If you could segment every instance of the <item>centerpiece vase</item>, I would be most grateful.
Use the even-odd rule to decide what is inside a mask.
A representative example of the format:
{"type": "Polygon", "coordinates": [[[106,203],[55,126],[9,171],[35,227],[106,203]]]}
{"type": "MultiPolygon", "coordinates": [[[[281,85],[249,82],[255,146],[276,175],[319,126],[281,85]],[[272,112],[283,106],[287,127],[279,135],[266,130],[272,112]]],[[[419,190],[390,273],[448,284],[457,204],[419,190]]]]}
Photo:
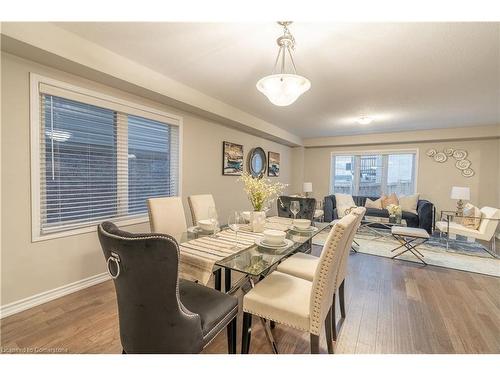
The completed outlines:
{"type": "Polygon", "coordinates": [[[396,215],[392,214],[389,217],[389,223],[391,223],[395,224],[396,222],[396,215]]]}
{"type": "Polygon", "coordinates": [[[396,213],[395,215],[396,219],[396,223],[399,224],[401,224],[402,220],[402,213],[396,213]]]}
{"type": "Polygon", "coordinates": [[[266,215],[267,214],[263,211],[253,211],[251,215],[251,221],[250,219],[252,230],[253,232],[257,232],[259,233],[264,231],[266,215]]]}

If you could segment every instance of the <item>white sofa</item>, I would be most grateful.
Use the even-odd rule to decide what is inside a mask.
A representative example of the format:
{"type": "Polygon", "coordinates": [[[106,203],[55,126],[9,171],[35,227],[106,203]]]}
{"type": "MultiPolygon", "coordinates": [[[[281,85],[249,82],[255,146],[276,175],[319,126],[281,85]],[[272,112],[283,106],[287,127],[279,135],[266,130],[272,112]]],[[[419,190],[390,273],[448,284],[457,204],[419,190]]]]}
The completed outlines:
{"type": "Polygon", "coordinates": [[[490,249],[497,257],[495,246],[495,236],[500,217],[500,210],[492,207],[484,207],[480,209],[481,215],[481,220],[478,230],[467,227],[455,222],[450,222],[448,228],[448,222],[444,221],[440,221],[436,222],[436,228],[442,233],[447,233],[449,229],[449,234],[461,235],[466,237],[488,242],[490,245],[490,249]]]}

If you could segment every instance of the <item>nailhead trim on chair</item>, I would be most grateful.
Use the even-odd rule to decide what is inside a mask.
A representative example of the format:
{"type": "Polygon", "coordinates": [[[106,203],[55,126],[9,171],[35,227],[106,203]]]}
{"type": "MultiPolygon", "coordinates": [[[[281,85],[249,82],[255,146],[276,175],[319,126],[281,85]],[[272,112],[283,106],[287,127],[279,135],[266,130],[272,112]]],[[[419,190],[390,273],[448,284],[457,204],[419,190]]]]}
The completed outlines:
{"type": "MultiPolygon", "coordinates": [[[[236,312],[238,311],[238,305],[237,305],[218,323],[205,335],[202,337],[204,338],[208,337],[212,332],[222,324],[223,325],[222,329],[223,328],[227,325],[228,322],[225,322],[226,323],[226,324],[224,324],[224,320],[229,316],[236,310],[236,312]]],[[[208,346],[217,336],[216,334],[210,341],[206,343],[204,347],[208,346]]],[[[235,317],[237,317],[237,312],[236,314],[235,317]]]]}
{"type": "MultiPolygon", "coordinates": [[[[180,257],[180,253],[177,241],[172,237],[168,235],[163,235],[159,234],[149,235],[140,234],[135,237],[124,237],[109,233],[102,228],[102,224],[99,224],[99,230],[106,235],[117,239],[133,241],[135,240],[154,239],[166,239],[174,244],[177,252],[178,260],[178,266],[179,268],[180,257]]],[[[176,286],[176,296],[181,312],[185,315],[189,317],[199,317],[199,314],[195,314],[190,311],[184,306],[180,300],[179,287],[179,277],[177,277],[176,286]]]]}
{"type": "Polygon", "coordinates": [[[302,328],[304,327],[299,327],[291,324],[288,322],[277,320],[273,317],[268,316],[258,313],[248,310],[244,309],[244,312],[249,313],[256,316],[269,320],[271,320],[277,323],[282,324],[301,331],[305,331],[307,332],[309,330],[302,328]]]}
{"type": "MultiPolygon", "coordinates": [[[[313,291],[313,305],[310,323],[310,332],[316,335],[320,334],[322,324],[321,317],[321,305],[324,298],[331,298],[331,296],[325,296],[325,290],[327,287],[327,279],[333,262],[333,258],[335,254],[335,250],[338,249],[338,244],[344,233],[345,228],[340,222],[335,225],[333,236],[333,240],[329,241],[328,247],[322,251],[326,251],[324,261],[319,264],[320,267],[319,272],[318,281],[313,291]]],[[[336,286],[335,284],[333,290],[335,290],[336,286]]],[[[333,281],[335,282],[336,276],[333,281]]]]}

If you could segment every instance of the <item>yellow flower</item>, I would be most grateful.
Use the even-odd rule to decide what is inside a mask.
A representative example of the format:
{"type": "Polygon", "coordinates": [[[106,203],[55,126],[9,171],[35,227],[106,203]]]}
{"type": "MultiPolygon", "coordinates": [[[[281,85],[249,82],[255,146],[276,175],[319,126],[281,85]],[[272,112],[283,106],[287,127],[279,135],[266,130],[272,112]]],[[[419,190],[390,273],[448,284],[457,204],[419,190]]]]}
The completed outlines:
{"type": "Polygon", "coordinates": [[[250,173],[244,172],[238,180],[243,182],[244,186],[244,190],[248,197],[255,211],[261,211],[265,208],[266,204],[270,205],[273,200],[280,196],[288,185],[280,182],[272,182],[271,180],[263,178],[253,178],[250,173]]]}

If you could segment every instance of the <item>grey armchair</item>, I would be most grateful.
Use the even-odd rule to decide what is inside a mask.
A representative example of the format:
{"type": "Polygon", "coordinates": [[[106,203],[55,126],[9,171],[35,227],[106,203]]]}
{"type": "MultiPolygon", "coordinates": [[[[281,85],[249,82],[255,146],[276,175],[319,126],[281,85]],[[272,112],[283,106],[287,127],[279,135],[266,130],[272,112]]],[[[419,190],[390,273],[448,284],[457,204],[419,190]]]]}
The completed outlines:
{"type": "Polygon", "coordinates": [[[150,233],[146,234],[133,234],[120,230],[112,222],[104,222],[98,226],[98,235],[110,274],[113,278],[117,297],[121,341],[124,353],[198,353],[222,330],[227,327],[229,353],[236,353],[236,318],[238,310],[238,302],[236,298],[196,283],[178,278],[179,248],[176,240],[167,235],[150,233]]]}

